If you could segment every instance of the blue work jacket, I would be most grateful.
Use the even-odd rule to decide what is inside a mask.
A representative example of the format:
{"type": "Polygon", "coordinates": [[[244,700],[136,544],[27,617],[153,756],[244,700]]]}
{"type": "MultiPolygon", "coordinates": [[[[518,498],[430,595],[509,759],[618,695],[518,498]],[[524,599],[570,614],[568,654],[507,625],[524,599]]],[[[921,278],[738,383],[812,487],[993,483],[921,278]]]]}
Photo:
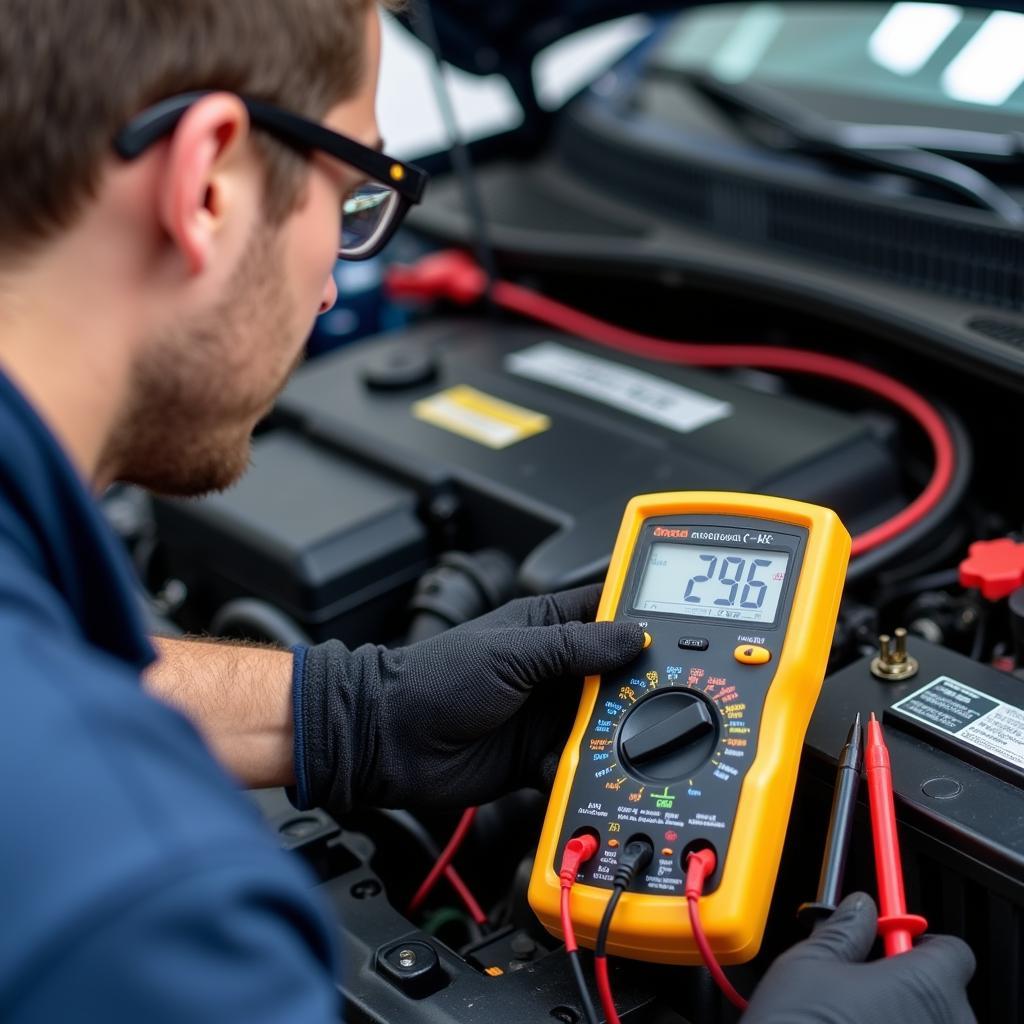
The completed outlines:
{"type": "Polygon", "coordinates": [[[10,381],[0,374],[0,960],[0,1019],[7,1024],[51,1024],[72,1021],[193,1024],[239,1022],[326,1022],[339,1019],[328,922],[311,897],[312,880],[297,860],[280,852],[250,803],[221,770],[192,726],[178,713],[142,692],[140,674],[154,656],[141,622],[127,560],[84,485],[51,433],[10,381]]]}

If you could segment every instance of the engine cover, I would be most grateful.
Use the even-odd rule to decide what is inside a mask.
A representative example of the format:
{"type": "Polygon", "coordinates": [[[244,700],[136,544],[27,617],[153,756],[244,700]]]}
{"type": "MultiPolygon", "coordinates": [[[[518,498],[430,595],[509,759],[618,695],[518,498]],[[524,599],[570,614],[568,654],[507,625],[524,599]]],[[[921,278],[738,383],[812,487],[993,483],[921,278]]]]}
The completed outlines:
{"type": "Polygon", "coordinates": [[[393,637],[361,619],[361,636],[352,637],[337,615],[326,615],[316,602],[341,599],[339,551],[358,561],[360,585],[368,585],[374,572],[365,545],[344,538],[371,530],[374,550],[396,583],[395,600],[409,592],[392,553],[380,547],[379,516],[402,514],[395,540],[422,569],[423,545],[411,536],[409,515],[415,510],[430,552],[498,548],[520,563],[519,584],[528,592],[546,592],[597,579],[605,572],[621,511],[633,495],[658,491],[703,489],[765,493],[834,507],[853,533],[879,522],[903,503],[895,460],[874,419],[846,414],[799,398],[757,390],[733,376],[631,358],[549,330],[474,320],[433,321],[353,345],[311,363],[299,372],[280,400],[269,430],[255,444],[253,468],[236,490],[197,502],[164,502],[159,510],[160,532],[173,572],[230,577],[236,590],[279,603],[287,596],[290,612],[317,637],[330,633],[352,639],[393,637]],[[381,508],[375,512],[357,497],[367,476],[380,478],[381,508]],[[316,580],[316,587],[295,580],[296,573],[316,580]]]}

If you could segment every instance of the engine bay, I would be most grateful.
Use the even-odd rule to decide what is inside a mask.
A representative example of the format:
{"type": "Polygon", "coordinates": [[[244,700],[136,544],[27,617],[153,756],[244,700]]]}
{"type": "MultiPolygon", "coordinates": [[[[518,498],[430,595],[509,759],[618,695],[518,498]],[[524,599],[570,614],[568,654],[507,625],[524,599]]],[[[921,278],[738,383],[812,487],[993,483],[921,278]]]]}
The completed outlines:
{"type": "MultiPolygon", "coordinates": [[[[291,645],[330,638],[395,645],[426,637],[515,597],[602,579],[621,507],[631,495],[670,487],[756,490],[815,501],[838,508],[855,533],[869,531],[907,505],[928,478],[928,452],[921,434],[883,402],[867,401],[853,389],[758,371],[698,371],[609,354],[582,340],[529,326],[448,314],[316,360],[298,375],[254,444],[254,467],[236,490],[196,502],[162,501],[132,543],[156,600],[182,629],[291,645]],[[473,433],[501,428],[508,407],[541,419],[508,428],[527,435],[503,448],[481,443],[473,433]],[[455,403],[438,417],[421,403],[456,391],[455,403]],[[707,420],[687,433],[673,426],[680,414],[707,420]],[[562,386],[542,379],[552,359],[562,386]],[[458,389],[471,389],[475,402],[460,406],[458,389]]],[[[831,669],[808,736],[790,831],[762,955],[732,973],[748,989],[774,955],[802,936],[794,909],[810,897],[831,798],[832,767],[852,708],[884,711],[928,681],[947,676],[1022,706],[1014,674],[1021,651],[1012,600],[991,601],[960,583],[959,566],[973,542],[1016,536],[1019,488],[990,439],[993,385],[950,374],[839,325],[813,324],[731,301],[734,336],[749,337],[757,317],[772,325],[760,338],[805,341],[812,330],[845,354],[905,375],[942,405],[960,460],[953,491],[918,536],[886,558],[871,552],[853,560],[833,645],[831,669]],[[905,625],[922,668],[912,681],[882,683],[869,672],[880,634],[905,625]]],[[[351,1020],[473,1021],[482,1013],[511,1013],[515,1020],[581,1020],[561,946],[538,925],[525,899],[545,799],[522,792],[481,809],[456,862],[487,915],[485,928],[475,923],[440,884],[420,915],[406,916],[407,903],[457,821],[452,817],[382,810],[337,823],[321,812],[298,814],[279,793],[259,797],[283,844],[311,862],[337,915],[345,972],[340,983],[351,1020]],[[432,968],[420,976],[389,964],[388,951],[426,941],[432,968]]],[[[1022,997],[1014,964],[1024,933],[1024,853],[1014,824],[1021,776],[999,758],[984,764],[904,720],[892,732],[909,901],[937,928],[968,936],[980,962],[973,990],[980,1019],[1012,1020],[1022,997]]],[[[700,970],[612,961],[619,1011],[629,1020],[729,1019],[732,1012],[700,970]]],[[[662,310],[684,302],[695,324],[728,321],[719,298],[660,294],[662,310]]],[[[872,887],[870,840],[862,819],[851,851],[848,886],[872,887]]],[[[619,307],[621,323],[635,307],[650,328],[656,302],[619,307]]],[[[551,286],[567,296],[580,284],[567,279],[551,286]]]]}
{"type": "MultiPolygon", "coordinates": [[[[729,974],[747,992],[778,954],[805,935],[796,907],[812,898],[832,799],[835,762],[853,713],[876,713],[888,729],[908,902],[935,929],[965,937],[979,961],[969,995],[979,1021],[1012,1022],[1024,1017],[1024,725],[1024,490],[1013,453],[1024,388],[1021,229],[922,187],[901,189],[854,174],[828,178],[812,166],[786,196],[764,183],[776,173],[739,151],[688,152],[667,158],[644,126],[664,113],[668,28],[567,106],[539,147],[479,159],[479,181],[498,278],[437,247],[473,245],[474,220],[458,173],[441,173],[413,226],[421,262],[390,272],[390,301],[404,304],[407,324],[308,360],[254,438],[252,469],[235,489],[197,501],[147,500],[129,489],[109,494],[106,505],[145,582],[155,628],[290,645],[332,640],[400,646],[430,637],[513,599],[603,580],[624,505],[634,495],[671,490],[745,491],[813,502],[836,510],[855,540],[825,683],[804,744],[797,791],[761,954],[729,974]],[[899,628],[916,671],[886,678],[873,669],[899,628]],[[936,254],[884,251],[868,235],[894,234],[897,221],[936,254]],[[1005,721],[990,735],[963,734],[969,723],[997,708],[1005,721]],[[749,188],[742,201],[724,202],[726,161],[749,188]],[[704,192],[688,206],[668,184],[704,192]],[[780,241],[784,213],[803,228],[780,241]],[[818,208],[797,193],[830,192],[818,208]],[[962,704],[966,718],[934,708],[962,704]]],[[[309,862],[336,917],[346,1020],[357,1022],[583,1021],[563,945],[540,926],[526,898],[546,797],[518,791],[478,810],[453,862],[480,909],[475,915],[444,880],[414,913],[407,908],[459,822],[459,815],[378,809],[337,822],[321,811],[297,812],[281,791],[253,794],[282,846],[309,862]]],[[[611,972],[621,1019],[641,1024],[738,1019],[702,969],[612,960],[611,972]]],[[[875,890],[870,834],[863,798],[857,810],[845,889],[875,890]]],[[[672,117],[697,119],[692,102],[672,117]]]]}

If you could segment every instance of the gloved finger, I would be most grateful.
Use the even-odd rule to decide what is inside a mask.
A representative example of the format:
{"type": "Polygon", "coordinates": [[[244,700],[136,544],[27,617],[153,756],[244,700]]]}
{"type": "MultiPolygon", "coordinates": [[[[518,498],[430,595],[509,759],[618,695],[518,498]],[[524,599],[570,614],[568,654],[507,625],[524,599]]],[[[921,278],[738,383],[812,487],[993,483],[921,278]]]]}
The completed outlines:
{"type": "Polygon", "coordinates": [[[570,623],[519,630],[509,629],[487,634],[489,661],[509,685],[523,691],[547,680],[567,676],[576,677],[607,672],[625,665],[636,657],[643,648],[644,632],[636,623],[622,622],[570,623]]]}
{"type": "Polygon", "coordinates": [[[945,935],[928,935],[919,940],[912,950],[895,957],[887,958],[880,967],[896,973],[914,968],[918,974],[935,986],[959,988],[965,988],[975,971],[976,961],[973,953],[968,945],[957,937],[945,935]]]}
{"type": "Polygon", "coordinates": [[[877,912],[873,900],[865,893],[855,893],[848,896],[841,902],[832,915],[816,928],[812,936],[792,948],[786,956],[791,958],[832,960],[843,962],[860,962],[866,959],[873,945],[877,930],[877,912]]]}
{"type": "Polygon", "coordinates": [[[456,627],[459,632],[480,632],[486,630],[514,627],[531,627],[553,625],[574,621],[593,621],[599,602],[602,588],[602,584],[589,584],[584,586],[556,593],[520,598],[514,600],[482,616],[456,627]]]}

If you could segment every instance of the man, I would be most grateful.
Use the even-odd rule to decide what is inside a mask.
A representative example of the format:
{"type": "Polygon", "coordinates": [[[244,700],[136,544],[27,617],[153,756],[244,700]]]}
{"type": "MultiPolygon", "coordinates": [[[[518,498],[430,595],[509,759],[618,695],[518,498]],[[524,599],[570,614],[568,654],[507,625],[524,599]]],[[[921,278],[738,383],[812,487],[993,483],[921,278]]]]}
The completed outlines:
{"type": "MultiPolygon", "coordinates": [[[[473,803],[548,776],[576,696],[573,680],[627,663],[642,646],[635,626],[593,623],[595,588],[514,604],[429,642],[397,651],[322,645],[297,654],[160,640],[158,663],[141,629],[123,559],[90,498],[116,479],[168,493],[193,494],[229,485],[245,468],[252,426],[266,413],[300,355],[313,315],[333,304],[340,208],[369,175],[374,202],[349,204],[342,254],[362,255],[385,240],[415,186],[416,170],[380,157],[374,110],[380,32],[372,0],[0,0],[0,655],[4,690],[0,732],[5,832],[0,877],[0,1019],[19,1024],[73,1020],[326,1022],[337,1018],[329,929],[299,865],[280,854],[226,774],[248,785],[295,785],[298,802],[342,812],[357,804],[473,803]]],[[[853,897],[820,932],[777,964],[754,997],[748,1020],[969,1020],[963,989],[974,966],[969,951],[955,939],[932,939],[897,960],[861,965],[874,935],[874,909],[867,897],[853,897]]]]}

